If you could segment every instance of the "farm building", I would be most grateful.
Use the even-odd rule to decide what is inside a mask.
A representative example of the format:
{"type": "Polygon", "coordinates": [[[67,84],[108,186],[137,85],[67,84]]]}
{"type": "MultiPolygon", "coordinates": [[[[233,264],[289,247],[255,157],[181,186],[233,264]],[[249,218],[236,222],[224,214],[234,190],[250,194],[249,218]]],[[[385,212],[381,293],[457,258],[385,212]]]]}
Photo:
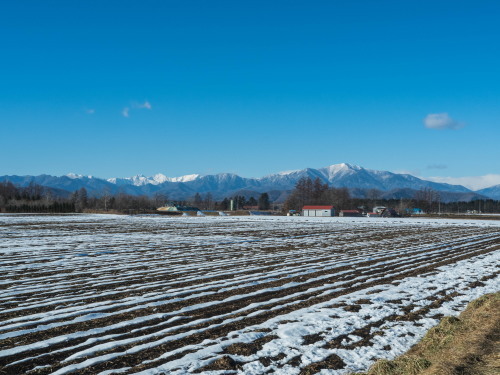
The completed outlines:
{"type": "Polygon", "coordinates": [[[335,211],[333,206],[321,206],[317,205],[319,206],[304,206],[302,210],[303,216],[328,217],[330,217],[335,215],[335,211]]]}
{"type": "Polygon", "coordinates": [[[357,210],[341,210],[339,214],[339,216],[344,217],[359,217],[364,216],[357,210]]]}

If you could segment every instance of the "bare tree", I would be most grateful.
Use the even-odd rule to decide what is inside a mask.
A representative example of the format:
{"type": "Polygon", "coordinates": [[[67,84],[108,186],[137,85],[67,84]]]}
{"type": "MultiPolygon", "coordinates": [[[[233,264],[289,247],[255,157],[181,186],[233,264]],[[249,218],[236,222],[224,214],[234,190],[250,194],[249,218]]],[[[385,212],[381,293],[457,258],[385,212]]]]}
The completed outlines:
{"type": "Polygon", "coordinates": [[[333,205],[338,212],[343,209],[347,209],[351,204],[351,198],[349,190],[346,188],[336,188],[332,187],[325,191],[322,198],[322,202],[325,204],[333,205]]]}
{"type": "Polygon", "coordinates": [[[214,209],[213,208],[213,197],[211,193],[209,192],[205,194],[204,205],[205,209],[210,210],[214,209]]]}
{"type": "Polygon", "coordinates": [[[153,198],[154,202],[154,205],[157,207],[163,206],[166,204],[168,200],[168,196],[165,194],[157,192],[158,193],[155,193],[153,198]]]}
{"type": "Polygon", "coordinates": [[[104,204],[104,209],[106,212],[109,208],[109,204],[112,197],[110,193],[109,189],[105,188],[102,196],[103,206],[104,204]]]}
{"type": "Polygon", "coordinates": [[[436,212],[438,208],[441,199],[439,193],[431,188],[426,187],[421,189],[417,191],[415,195],[415,199],[422,207],[425,211],[430,212],[436,212]]]}

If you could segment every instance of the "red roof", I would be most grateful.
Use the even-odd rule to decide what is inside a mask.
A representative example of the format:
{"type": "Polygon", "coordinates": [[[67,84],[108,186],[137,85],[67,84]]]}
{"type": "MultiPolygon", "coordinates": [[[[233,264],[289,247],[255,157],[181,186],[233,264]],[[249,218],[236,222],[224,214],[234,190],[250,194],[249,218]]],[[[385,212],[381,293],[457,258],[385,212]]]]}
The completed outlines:
{"type": "Polygon", "coordinates": [[[316,210],[330,210],[334,208],[334,206],[330,206],[308,205],[309,206],[304,206],[303,209],[316,210]]]}

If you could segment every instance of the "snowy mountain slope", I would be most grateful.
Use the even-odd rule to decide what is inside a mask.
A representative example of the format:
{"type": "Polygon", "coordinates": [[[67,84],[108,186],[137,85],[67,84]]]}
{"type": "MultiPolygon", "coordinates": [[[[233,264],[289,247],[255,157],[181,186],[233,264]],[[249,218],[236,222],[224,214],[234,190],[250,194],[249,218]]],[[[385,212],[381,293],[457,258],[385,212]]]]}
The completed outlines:
{"type": "Polygon", "coordinates": [[[343,163],[319,169],[318,171],[322,174],[327,182],[337,187],[361,188],[368,189],[377,189],[382,191],[386,191],[395,189],[408,188],[415,189],[430,188],[440,191],[469,192],[471,190],[459,185],[439,184],[418,178],[408,174],[399,174],[386,171],[379,171],[366,169],[358,166],[343,163]]]}
{"type": "Polygon", "coordinates": [[[310,178],[314,180],[318,177],[325,183],[326,182],[324,177],[319,170],[314,169],[310,168],[306,168],[306,169],[288,172],[284,174],[280,173],[270,175],[263,177],[259,179],[255,179],[260,186],[265,187],[273,187],[276,189],[293,189],[298,181],[302,178],[310,178]]]}
{"type": "Polygon", "coordinates": [[[124,178],[111,178],[106,180],[113,184],[122,186],[123,185],[143,186],[149,184],[154,185],[158,185],[162,184],[166,182],[188,182],[196,179],[201,176],[197,174],[186,175],[180,177],[176,177],[170,178],[160,173],[153,176],[149,177],[142,175],[137,175],[132,177],[124,178]]]}
{"type": "Polygon", "coordinates": [[[484,195],[492,199],[499,200],[500,200],[500,184],[488,188],[482,189],[477,191],[477,193],[484,195]]]}

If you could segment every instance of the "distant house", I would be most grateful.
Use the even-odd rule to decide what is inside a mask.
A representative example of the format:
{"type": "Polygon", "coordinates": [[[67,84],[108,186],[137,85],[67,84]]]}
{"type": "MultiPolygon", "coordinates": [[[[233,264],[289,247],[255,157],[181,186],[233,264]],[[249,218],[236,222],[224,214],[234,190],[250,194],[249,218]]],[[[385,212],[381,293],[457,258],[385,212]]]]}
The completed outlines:
{"type": "Polygon", "coordinates": [[[304,206],[302,210],[303,216],[314,217],[330,217],[335,215],[335,210],[333,206],[308,205],[304,206]]]}
{"type": "Polygon", "coordinates": [[[385,210],[381,213],[382,218],[383,217],[400,217],[400,216],[397,211],[391,208],[389,208],[385,210]]]}
{"type": "Polygon", "coordinates": [[[339,216],[344,217],[362,217],[363,215],[357,210],[341,210],[339,214],[339,216]]]}
{"type": "Polygon", "coordinates": [[[380,213],[370,212],[372,213],[367,213],[367,217],[381,217],[381,214],[380,213]]]}

